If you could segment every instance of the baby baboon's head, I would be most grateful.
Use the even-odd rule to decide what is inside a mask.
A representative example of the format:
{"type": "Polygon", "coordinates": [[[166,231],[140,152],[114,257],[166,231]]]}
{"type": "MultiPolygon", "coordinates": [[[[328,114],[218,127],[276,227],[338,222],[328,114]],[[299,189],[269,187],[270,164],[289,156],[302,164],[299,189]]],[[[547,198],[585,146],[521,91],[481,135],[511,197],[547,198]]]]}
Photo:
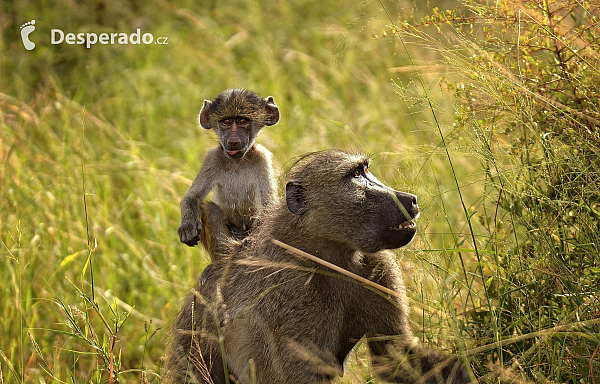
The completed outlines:
{"type": "Polygon", "coordinates": [[[199,116],[199,122],[203,128],[214,130],[225,153],[232,158],[241,159],[252,146],[261,128],[266,125],[275,125],[279,120],[279,110],[272,97],[261,98],[253,92],[245,89],[229,89],[219,94],[213,101],[205,100],[199,116]]]}

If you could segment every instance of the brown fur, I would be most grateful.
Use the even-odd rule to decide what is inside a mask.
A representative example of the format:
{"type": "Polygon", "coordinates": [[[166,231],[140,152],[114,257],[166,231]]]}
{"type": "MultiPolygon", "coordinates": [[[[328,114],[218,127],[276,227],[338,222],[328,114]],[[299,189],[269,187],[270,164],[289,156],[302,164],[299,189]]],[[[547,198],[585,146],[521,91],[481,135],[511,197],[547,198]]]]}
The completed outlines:
{"type": "Polygon", "coordinates": [[[243,116],[263,126],[270,125],[268,119],[268,115],[264,113],[264,106],[269,103],[269,98],[262,99],[252,92],[247,90],[239,89],[231,89],[223,92],[211,103],[214,111],[210,116],[209,120],[209,124],[213,127],[217,125],[219,121],[225,118],[237,116],[243,116]]]}
{"type": "Polygon", "coordinates": [[[257,135],[265,124],[274,125],[279,118],[279,112],[271,96],[263,100],[251,91],[235,89],[222,92],[213,102],[206,100],[200,115],[200,123],[205,128],[214,130],[221,145],[209,150],[198,174],[181,202],[181,224],[178,230],[180,241],[190,246],[194,246],[201,241],[213,260],[223,251],[222,246],[228,237],[244,238],[256,224],[256,218],[273,199],[276,193],[276,186],[271,160],[271,153],[261,145],[254,143],[257,135]],[[202,203],[212,189],[213,199],[212,203],[202,203]],[[231,119],[234,127],[222,125],[223,119],[231,119]],[[242,118],[248,121],[243,125],[234,125],[242,118]],[[236,156],[231,156],[231,150],[235,150],[236,156]]]}
{"type": "Polygon", "coordinates": [[[365,337],[374,362],[373,372],[385,380],[404,383],[470,383],[467,371],[458,359],[420,345],[415,341],[409,326],[407,302],[400,269],[388,249],[406,245],[415,233],[414,227],[404,225],[419,214],[415,196],[393,190],[380,183],[367,169],[368,159],[338,151],[327,151],[306,156],[291,169],[285,199],[263,214],[261,226],[247,238],[244,249],[238,248],[216,262],[206,274],[206,282],[198,292],[187,299],[171,330],[171,339],[166,355],[163,376],[165,383],[223,383],[228,375],[243,383],[327,383],[343,372],[344,360],[359,340],[365,337]],[[389,297],[381,292],[288,253],[270,240],[277,239],[399,293],[398,297],[389,297]],[[389,194],[394,194],[411,217],[406,218],[389,194]]]}

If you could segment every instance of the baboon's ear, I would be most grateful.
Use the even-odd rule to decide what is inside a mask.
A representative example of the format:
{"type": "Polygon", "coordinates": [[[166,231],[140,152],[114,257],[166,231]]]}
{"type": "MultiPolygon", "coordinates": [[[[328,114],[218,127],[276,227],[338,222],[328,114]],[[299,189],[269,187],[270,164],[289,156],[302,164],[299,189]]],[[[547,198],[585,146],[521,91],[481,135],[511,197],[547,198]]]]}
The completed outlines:
{"type": "Polygon", "coordinates": [[[293,213],[297,215],[301,215],[305,213],[308,209],[306,201],[306,191],[304,187],[298,183],[293,181],[291,181],[286,184],[286,203],[289,210],[293,213]]]}
{"type": "Polygon", "coordinates": [[[201,126],[206,129],[210,129],[209,119],[208,119],[210,112],[211,101],[207,100],[204,100],[204,102],[203,106],[199,115],[199,121],[201,126]]]}
{"type": "Polygon", "coordinates": [[[265,112],[266,116],[265,121],[265,125],[270,126],[275,124],[279,121],[280,115],[279,110],[272,96],[268,96],[268,97],[264,99],[265,103],[265,112]]]}

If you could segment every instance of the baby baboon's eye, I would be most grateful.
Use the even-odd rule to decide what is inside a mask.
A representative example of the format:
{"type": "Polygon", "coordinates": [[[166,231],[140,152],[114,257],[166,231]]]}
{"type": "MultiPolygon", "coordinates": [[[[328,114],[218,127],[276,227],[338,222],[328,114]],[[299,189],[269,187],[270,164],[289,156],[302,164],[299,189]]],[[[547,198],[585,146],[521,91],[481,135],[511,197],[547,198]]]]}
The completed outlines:
{"type": "Polygon", "coordinates": [[[248,123],[250,121],[246,118],[242,118],[244,117],[238,119],[238,123],[244,125],[248,123]]]}
{"type": "Polygon", "coordinates": [[[220,122],[224,125],[231,125],[232,123],[232,119],[228,119],[230,118],[226,119],[225,119],[220,122]]]}
{"type": "Polygon", "coordinates": [[[361,173],[359,169],[357,169],[354,171],[354,175],[352,175],[356,178],[359,178],[361,175],[361,173]]]}

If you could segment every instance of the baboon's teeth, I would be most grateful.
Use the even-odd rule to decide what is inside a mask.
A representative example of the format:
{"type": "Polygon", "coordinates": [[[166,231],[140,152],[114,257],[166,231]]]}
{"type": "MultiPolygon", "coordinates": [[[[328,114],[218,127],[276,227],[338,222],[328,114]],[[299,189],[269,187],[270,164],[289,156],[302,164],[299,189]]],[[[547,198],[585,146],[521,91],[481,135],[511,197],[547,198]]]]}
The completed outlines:
{"type": "Polygon", "coordinates": [[[412,221],[405,221],[399,225],[399,228],[403,229],[408,228],[414,228],[416,226],[414,222],[412,221]]]}

